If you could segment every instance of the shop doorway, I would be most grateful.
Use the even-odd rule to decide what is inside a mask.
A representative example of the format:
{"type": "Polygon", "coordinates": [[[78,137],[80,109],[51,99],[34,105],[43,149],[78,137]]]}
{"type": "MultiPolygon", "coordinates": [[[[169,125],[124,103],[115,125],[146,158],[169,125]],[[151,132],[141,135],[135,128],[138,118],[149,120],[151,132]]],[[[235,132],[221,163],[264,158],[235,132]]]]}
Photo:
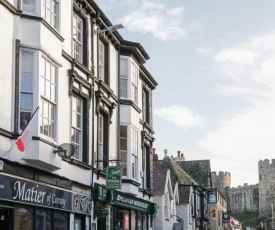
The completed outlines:
{"type": "Polygon", "coordinates": [[[13,210],[8,208],[4,208],[0,207],[0,223],[1,229],[10,230],[12,230],[12,222],[13,210]]]}

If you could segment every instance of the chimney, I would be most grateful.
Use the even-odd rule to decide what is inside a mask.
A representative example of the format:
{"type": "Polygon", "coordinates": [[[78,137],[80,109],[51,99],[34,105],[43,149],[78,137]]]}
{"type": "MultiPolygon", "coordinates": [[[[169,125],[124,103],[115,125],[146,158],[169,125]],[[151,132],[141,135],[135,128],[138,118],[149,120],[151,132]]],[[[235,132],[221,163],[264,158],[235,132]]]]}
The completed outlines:
{"type": "Polygon", "coordinates": [[[167,157],[168,151],[167,149],[164,149],[164,157],[167,157]]]}
{"type": "Polygon", "coordinates": [[[180,151],[177,151],[178,157],[180,157],[180,151]]]}
{"type": "Polygon", "coordinates": [[[184,156],[184,154],[182,152],[181,155],[182,159],[184,156]]]}
{"type": "Polygon", "coordinates": [[[158,156],[155,152],[155,150],[157,149],[153,148],[153,171],[158,170],[158,156]]]}

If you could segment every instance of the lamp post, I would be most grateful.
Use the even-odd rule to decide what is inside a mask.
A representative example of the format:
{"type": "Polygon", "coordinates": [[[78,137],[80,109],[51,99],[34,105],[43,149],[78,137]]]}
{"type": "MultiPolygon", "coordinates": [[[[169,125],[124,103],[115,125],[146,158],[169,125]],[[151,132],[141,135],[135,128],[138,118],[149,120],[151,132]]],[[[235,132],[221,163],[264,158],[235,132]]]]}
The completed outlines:
{"type": "Polygon", "coordinates": [[[272,230],[274,230],[274,222],[273,209],[273,203],[271,203],[271,210],[272,218],[271,216],[272,220],[272,230]]]}

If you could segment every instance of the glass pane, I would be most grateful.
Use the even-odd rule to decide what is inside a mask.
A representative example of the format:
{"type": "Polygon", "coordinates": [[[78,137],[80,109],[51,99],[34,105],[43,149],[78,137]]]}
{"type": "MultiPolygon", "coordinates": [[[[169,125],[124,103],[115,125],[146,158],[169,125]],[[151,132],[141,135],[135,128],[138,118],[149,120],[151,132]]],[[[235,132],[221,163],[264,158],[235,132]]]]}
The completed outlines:
{"type": "Polygon", "coordinates": [[[24,72],[22,72],[21,79],[21,91],[30,92],[32,92],[32,73],[24,72]]]}
{"type": "Polygon", "coordinates": [[[25,229],[32,230],[33,228],[33,217],[32,213],[30,209],[22,208],[20,208],[16,207],[14,213],[14,223],[17,223],[15,224],[14,225],[14,230],[20,230],[25,229]]]}
{"type": "Polygon", "coordinates": [[[45,117],[43,120],[43,134],[47,135],[48,137],[49,133],[49,128],[48,121],[45,117]]]}
{"type": "Polygon", "coordinates": [[[54,211],[54,224],[53,229],[58,230],[68,230],[68,215],[67,213],[63,213],[54,211]]]}
{"type": "Polygon", "coordinates": [[[23,0],[23,9],[24,11],[28,11],[33,12],[34,10],[34,0],[23,0]]]}
{"type": "Polygon", "coordinates": [[[55,94],[55,85],[53,84],[51,84],[51,95],[50,99],[54,102],[56,101],[55,94]]]}
{"type": "Polygon", "coordinates": [[[46,74],[45,78],[49,79],[50,81],[51,71],[51,66],[49,62],[47,60],[46,63],[46,74]]]}
{"type": "Polygon", "coordinates": [[[31,112],[20,112],[20,129],[23,130],[27,125],[30,120],[31,116],[31,112]]]}
{"type": "Polygon", "coordinates": [[[77,114],[77,118],[76,116],[77,120],[77,126],[80,130],[81,126],[81,115],[77,114]]]}
{"type": "Polygon", "coordinates": [[[52,65],[51,66],[51,82],[53,83],[57,82],[55,81],[56,71],[56,67],[52,65]]]}
{"type": "Polygon", "coordinates": [[[54,120],[54,105],[53,104],[49,104],[49,119],[54,120]]]}
{"type": "Polygon", "coordinates": [[[43,210],[39,210],[39,208],[36,212],[35,225],[35,229],[38,230],[51,230],[51,224],[52,220],[50,214],[43,210]]]}
{"type": "Polygon", "coordinates": [[[72,111],[72,126],[76,127],[76,126],[77,122],[76,124],[77,117],[76,113],[72,111]]]}
{"type": "Polygon", "coordinates": [[[46,91],[44,96],[48,98],[50,98],[50,97],[51,93],[50,95],[51,91],[51,86],[50,82],[46,80],[46,91]]]}
{"type": "Polygon", "coordinates": [[[20,110],[26,110],[31,111],[32,109],[32,94],[28,94],[22,93],[20,95],[20,110]]]}
{"type": "Polygon", "coordinates": [[[49,109],[49,105],[47,101],[43,100],[43,116],[45,117],[49,117],[48,114],[49,109]]]}

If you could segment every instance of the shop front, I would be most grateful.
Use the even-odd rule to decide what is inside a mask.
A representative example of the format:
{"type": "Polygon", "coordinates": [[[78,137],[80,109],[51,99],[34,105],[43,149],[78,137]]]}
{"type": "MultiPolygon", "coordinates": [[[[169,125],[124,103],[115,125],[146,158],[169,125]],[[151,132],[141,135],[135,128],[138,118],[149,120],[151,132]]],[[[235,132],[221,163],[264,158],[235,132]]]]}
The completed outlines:
{"type": "Polygon", "coordinates": [[[94,217],[97,217],[97,229],[124,230],[136,229],[141,230],[148,230],[152,228],[153,221],[154,215],[156,211],[156,205],[149,201],[139,198],[135,196],[118,191],[114,190],[106,190],[104,186],[96,184],[95,186],[94,201],[95,206],[94,213],[94,217]]]}
{"type": "Polygon", "coordinates": [[[66,230],[73,229],[80,230],[89,229],[90,224],[91,204],[91,197],[70,191],[51,186],[46,184],[31,180],[27,180],[23,178],[1,173],[0,176],[0,223],[1,229],[14,230],[53,230],[66,230]]]}

